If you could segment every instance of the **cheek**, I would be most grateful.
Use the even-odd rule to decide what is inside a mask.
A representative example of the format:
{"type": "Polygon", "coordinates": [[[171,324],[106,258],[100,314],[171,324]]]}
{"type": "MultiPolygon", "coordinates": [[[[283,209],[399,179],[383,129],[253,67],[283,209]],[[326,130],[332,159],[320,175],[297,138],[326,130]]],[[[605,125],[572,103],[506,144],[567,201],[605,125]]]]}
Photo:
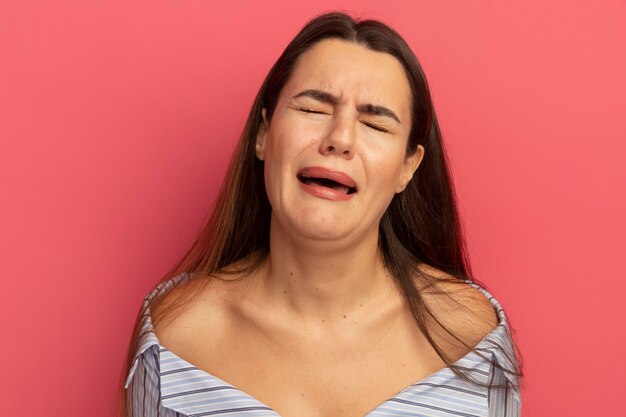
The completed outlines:
{"type": "Polygon", "coordinates": [[[315,142],[316,135],[319,135],[319,128],[313,128],[305,123],[299,123],[295,120],[285,120],[275,125],[273,130],[269,131],[266,146],[268,157],[281,164],[292,162],[315,142]]]}
{"type": "Polygon", "coordinates": [[[288,138],[274,133],[269,135],[268,134],[266,145],[266,165],[269,165],[270,170],[275,170],[283,165],[283,161],[289,159],[289,154],[291,150],[289,146],[290,144],[288,138]]]}
{"type": "Polygon", "coordinates": [[[275,194],[279,192],[287,182],[291,181],[297,168],[298,158],[304,146],[300,143],[302,135],[294,133],[294,126],[283,123],[276,123],[268,134],[266,141],[265,164],[265,183],[268,193],[275,194]]]}
{"type": "Polygon", "coordinates": [[[393,152],[385,151],[376,152],[368,159],[367,163],[370,168],[369,179],[377,184],[385,185],[389,186],[390,190],[393,190],[402,172],[404,157],[404,151],[398,149],[393,152]]]}

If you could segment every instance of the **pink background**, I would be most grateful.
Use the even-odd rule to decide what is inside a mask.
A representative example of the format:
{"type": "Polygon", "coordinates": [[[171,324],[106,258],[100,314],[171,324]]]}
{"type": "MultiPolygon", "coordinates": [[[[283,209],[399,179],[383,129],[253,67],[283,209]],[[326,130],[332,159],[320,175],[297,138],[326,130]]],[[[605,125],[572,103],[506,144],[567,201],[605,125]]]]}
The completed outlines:
{"type": "Polygon", "coordinates": [[[313,14],[336,8],[385,21],[405,36],[425,68],[448,146],[475,269],[507,311],[525,360],[524,416],[626,416],[626,346],[624,262],[626,197],[626,1],[408,1],[260,2],[256,1],[62,1],[0,1],[0,217],[2,284],[0,292],[0,391],[2,416],[112,416],[120,372],[134,318],[144,296],[189,245],[211,203],[260,82],[287,43],[313,14]]]}

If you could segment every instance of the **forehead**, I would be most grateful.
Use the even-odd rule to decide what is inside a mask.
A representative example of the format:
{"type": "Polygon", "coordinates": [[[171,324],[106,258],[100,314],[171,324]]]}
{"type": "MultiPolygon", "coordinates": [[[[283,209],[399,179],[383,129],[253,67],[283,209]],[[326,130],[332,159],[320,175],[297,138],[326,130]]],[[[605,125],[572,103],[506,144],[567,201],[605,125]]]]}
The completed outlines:
{"type": "Polygon", "coordinates": [[[303,89],[312,88],[322,89],[340,97],[342,101],[353,100],[357,102],[372,102],[376,104],[389,106],[401,113],[409,112],[412,99],[409,82],[404,69],[400,61],[390,54],[371,50],[354,43],[337,39],[326,39],[317,43],[299,57],[284,91],[290,97],[295,93],[303,89]]]}

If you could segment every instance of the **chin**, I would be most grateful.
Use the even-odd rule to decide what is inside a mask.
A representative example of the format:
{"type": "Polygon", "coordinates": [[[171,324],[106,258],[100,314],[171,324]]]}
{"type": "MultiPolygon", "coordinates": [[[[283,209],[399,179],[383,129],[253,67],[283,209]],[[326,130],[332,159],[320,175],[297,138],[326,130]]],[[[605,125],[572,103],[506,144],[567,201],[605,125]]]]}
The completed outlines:
{"type": "Polygon", "coordinates": [[[345,231],[339,230],[336,228],[322,228],[324,227],[314,228],[309,227],[299,231],[299,234],[305,238],[312,240],[333,242],[331,241],[339,241],[343,239],[350,234],[345,231]]]}
{"type": "Polygon", "coordinates": [[[327,215],[322,215],[318,216],[308,216],[302,219],[299,219],[298,224],[294,225],[298,233],[307,238],[319,240],[339,240],[349,235],[351,230],[354,229],[353,225],[346,224],[346,220],[335,219],[327,215]]]}
{"type": "Polygon", "coordinates": [[[346,222],[345,218],[338,218],[327,212],[323,213],[314,211],[304,213],[299,216],[290,218],[280,222],[284,231],[296,239],[299,237],[309,240],[326,241],[338,241],[344,239],[352,233],[357,226],[356,222],[346,222]]]}

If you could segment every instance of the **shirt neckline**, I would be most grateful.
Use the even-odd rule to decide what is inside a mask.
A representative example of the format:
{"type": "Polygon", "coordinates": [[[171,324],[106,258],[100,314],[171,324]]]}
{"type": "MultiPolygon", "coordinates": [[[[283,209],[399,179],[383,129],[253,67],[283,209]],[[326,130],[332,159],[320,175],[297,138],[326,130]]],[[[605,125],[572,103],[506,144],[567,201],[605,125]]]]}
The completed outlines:
{"type": "MultiPolygon", "coordinates": [[[[191,275],[185,272],[157,286],[144,300],[144,306],[145,312],[141,319],[143,323],[137,350],[134,356],[133,364],[124,386],[128,387],[137,366],[139,357],[149,348],[154,348],[158,355],[165,352],[170,355],[183,367],[196,369],[198,375],[218,384],[227,389],[237,390],[251,407],[256,407],[272,414],[276,417],[281,417],[276,411],[251,395],[222,379],[192,364],[174,353],[160,343],[153,329],[149,306],[152,299],[157,295],[162,296],[180,281],[188,279],[191,275]]],[[[484,354],[491,359],[510,369],[513,364],[512,360],[513,348],[508,329],[506,316],[498,301],[484,288],[469,280],[463,281],[482,292],[491,303],[497,313],[499,324],[486,335],[475,345],[474,349],[484,354]]],[[[448,366],[436,371],[398,391],[395,395],[382,402],[363,417],[371,416],[387,403],[395,401],[403,401],[402,397],[418,387],[426,385],[431,381],[441,378],[452,378],[456,376],[448,366]]],[[[462,367],[467,370],[474,370],[479,374],[472,376],[486,383],[493,366],[473,350],[454,362],[454,365],[462,367]],[[481,369],[475,365],[480,362],[489,364],[488,369],[481,369]]],[[[160,384],[162,398],[169,398],[178,394],[168,391],[167,384],[160,384]]],[[[516,377],[505,373],[505,377],[516,386],[517,381],[516,377]]],[[[161,380],[168,376],[160,373],[161,380]]],[[[167,400],[163,399],[163,404],[167,405],[167,400]]],[[[184,408],[174,410],[184,412],[184,408]]]]}
{"type": "MultiPolygon", "coordinates": [[[[251,408],[255,407],[266,411],[277,417],[282,417],[279,413],[263,402],[252,395],[228,382],[198,367],[179,356],[161,344],[157,343],[159,355],[165,352],[176,360],[176,368],[181,369],[188,369],[192,368],[197,371],[197,375],[206,378],[210,380],[221,388],[230,389],[238,391],[248,404],[247,408],[251,408]]],[[[380,403],[366,414],[363,417],[371,416],[383,407],[387,403],[395,401],[403,401],[403,395],[412,391],[417,387],[429,385],[431,381],[448,379],[455,376],[450,367],[444,367],[403,388],[389,398],[380,403]]],[[[460,366],[468,370],[474,370],[478,375],[472,375],[486,384],[487,378],[490,373],[491,366],[486,369],[482,369],[475,367],[476,363],[482,359],[475,352],[471,351],[458,360],[454,362],[454,365],[460,366]]],[[[161,393],[164,398],[175,396],[178,393],[170,391],[167,387],[162,384],[161,393]]],[[[483,342],[487,342],[486,338],[497,330],[496,328],[477,344],[476,348],[487,353],[493,353],[488,349],[479,347],[483,342]]],[[[190,412],[184,408],[178,408],[173,405],[172,409],[179,412],[190,412]]],[[[485,390],[481,390],[484,400],[488,398],[485,390]]],[[[161,379],[165,375],[161,373],[161,379]]],[[[168,405],[165,399],[164,405],[168,405]]]]}

